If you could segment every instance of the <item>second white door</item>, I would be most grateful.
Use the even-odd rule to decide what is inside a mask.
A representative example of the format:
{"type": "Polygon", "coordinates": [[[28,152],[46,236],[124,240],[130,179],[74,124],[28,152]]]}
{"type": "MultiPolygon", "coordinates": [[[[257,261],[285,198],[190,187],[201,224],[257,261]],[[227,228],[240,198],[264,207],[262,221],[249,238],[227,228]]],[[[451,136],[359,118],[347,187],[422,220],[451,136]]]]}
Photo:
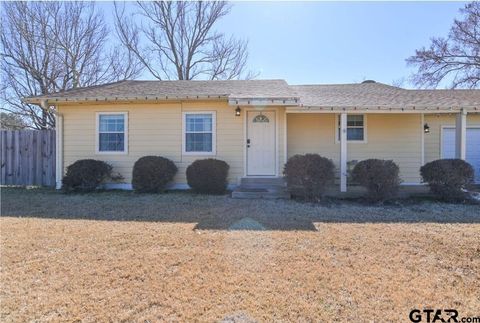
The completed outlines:
{"type": "MultiPolygon", "coordinates": [[[[467,127],[466,132],[466,161],[471,164],[475,171],[475,182],[480,183],[480,127],[467,127]]],[[[442,130],[442,154],[441,158],[455,158],[455,128],[451,127],[444,127],[442,130]]]]}
{"type": "Polygon", "coordinates": [[[247,175],[254,176],[272,176],[276,175],[276,164],[275,119],[275,111],[269,111],[261,112],[253,111],[247,111],[247,175]]]}

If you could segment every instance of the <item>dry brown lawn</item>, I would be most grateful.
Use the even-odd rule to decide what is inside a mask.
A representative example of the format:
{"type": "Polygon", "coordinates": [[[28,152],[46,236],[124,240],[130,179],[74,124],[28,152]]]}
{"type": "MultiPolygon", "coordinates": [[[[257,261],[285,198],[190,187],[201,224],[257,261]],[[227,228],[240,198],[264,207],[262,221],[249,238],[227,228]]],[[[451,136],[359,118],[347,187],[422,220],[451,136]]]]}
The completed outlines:
{"type": "Polygon", "coordinates": [[[354,204],[310,205],[287,201],[241,201],[222,197],[208,197],[177,193],[162,195],[138,195],[118,192],[67,196],[51,191],[2,189],[0,322],[19,321],[218,321],[234,315],[259,321],[407,321],[411,308],[456,308],[461,316],[480,315],[480,208],[473,205],[450,205],[421,201],[401,206],[369,207],[354,204]]]}

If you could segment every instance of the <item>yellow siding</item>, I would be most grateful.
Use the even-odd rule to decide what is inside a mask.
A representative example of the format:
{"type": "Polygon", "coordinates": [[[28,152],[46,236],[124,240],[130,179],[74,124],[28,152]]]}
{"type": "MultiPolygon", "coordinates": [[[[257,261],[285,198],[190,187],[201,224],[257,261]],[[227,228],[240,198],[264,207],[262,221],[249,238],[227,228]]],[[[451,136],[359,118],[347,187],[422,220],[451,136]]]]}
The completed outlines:
{"type": "MultiPolygon", "coordinates": [[[[421,115],[417,114],[366,114],[366,143],[348,143],[348,160],[362,160],[370,158],[392,159],[399,165],[401,178],[406,183],[420,183],[419,170],[421,164],[422,156],[421,137],[423,129],[421,122],[421,115]]],[[[337,167],[339,166],[340,154],[340,144],[335,140],[336,132],[337,118],[335,114],[324,114],[307,113],[303,114],[287,114],[288,157],[298,154],[316,153],[333,160],[337,167]]]]}
{"type": "MultiPolygon", "coordinates": [[[[425,135],[425,163],[441,158],[441,132],[442,126],[455,126],[456,118],[454,114],[430,114],[425,116],[425,121],[430,127],[430,133],[425,135]]],[[[467,126],[480,126],[480,113],[472,114],[467,114],[467,126]]]]}
{"type": "Polygon", "coordinates": [[[335,143],[335,114],[313,114],[307,113],[305,114],[287,114],[287,145],[288,157],[298,154],[313,153],[317,153],[334,161],[338,165],[340,157],[340,146],[335,143]]]}
{"type": "MultiPolygon", "coordinates": [[[[125,179],[121,182],[130,183],[133,164],[142,156],[151,155],[159,155],[170,159],[175,162],[179,170],[174,180],[178,184],[186,183],[185,170],[195,159],[214,158],[222,159],[230,165],[229,180],[230,184],[237,184],[239,180],[244,174],[244,115],[246,110],[242,107],[242,117],[236,117],[234,111],[235,107],[228,106],[227,102],[217,101],[190,101],[186,102],[156,103],[121,103],[107,104],[71,104],[59,106],[59,112],[64,116],[64,168],[79,159],[91,158],[106,161],[114,167],[114,171],[120,173],[125,179]],[[188,111],[216,111],[216,156],[182,156],[182,113],[188,111]],[[128,112],[128,154],[99,154],[95,152],[96,138],[96,112],[128,112]]],[[[280,107],[274,107],[278,114],[278,122],[279,160],[283,164],[284,156],[284,123],[285,109],[280,107]]]]}

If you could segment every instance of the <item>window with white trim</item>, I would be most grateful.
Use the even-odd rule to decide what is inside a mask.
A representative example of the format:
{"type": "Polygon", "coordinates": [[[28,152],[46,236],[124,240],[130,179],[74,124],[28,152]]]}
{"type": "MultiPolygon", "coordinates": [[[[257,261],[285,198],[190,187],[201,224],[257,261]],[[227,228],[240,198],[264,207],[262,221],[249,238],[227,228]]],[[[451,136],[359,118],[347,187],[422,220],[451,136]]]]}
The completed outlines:
{"type": "MultiPolygon", "coordinates": [[[[353,114],[351,115],[347,115],[347,141],[358,141],[360,142],[365,141],[365,119],[364,115],[358,114],[353,114]]],[[[338,133],[337,140],[340,140],[340,118],[338,118],[338,133]]]]}
{"type": "Polygon", "coordinates": [[[184,134],[183,152],[186,154],[215,154],[215,112],[184,112],[184,134]]]}
{"type": "Polygon", "coordinates": [[[99,153],[108,152],[126,152],[127,113],[98,113],[97,128],[98,131],[97,136],[97,150],[99,153]]]}

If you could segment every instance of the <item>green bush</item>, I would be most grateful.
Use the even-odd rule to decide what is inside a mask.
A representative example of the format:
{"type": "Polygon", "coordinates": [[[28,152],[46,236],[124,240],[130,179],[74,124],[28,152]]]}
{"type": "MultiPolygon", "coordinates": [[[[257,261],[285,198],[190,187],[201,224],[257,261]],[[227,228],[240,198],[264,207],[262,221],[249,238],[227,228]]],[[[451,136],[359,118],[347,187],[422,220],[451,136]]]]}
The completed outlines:
{"type": "Polygon", "coordinates": [[[228,183],[227,179],[228,175],[229,166],[225,161],[214,159],[195,160],[191,165],[189,165],[186,172],[188,185],[197,193],[212,194],[224,194],[226,191],[228,183]]]}
{"type": "Polygon", "coordinates": [[[92,192],[102,183],[106,180],[112,177],[112,166],[102,161],[90,159],[82,159],[84,160],[79,160],[67,167],[66,174],[62,180],[62,187],[65,192],[92,192]]]}
{"type": "Polygon", "coordinates": [[[400,182],[398,165],[391,160],[369,159],[358,162],[355,166],[352,172],[352,180],[367,189],[368,198],[376,202],[388,200],[396,196],[399,189],[400,182]]]}
{"type": "Polygon", "coordinates": [[[289,158],[284,168],[284,173],[289,191],[294,195],[300,195],[306,200],[316,200],[322,198],[328,185],[334,182],[334,165],[331,160],[316,154],[307,154],[305,155],[296,155],[289,158]]]}
{"type": "Polygon", "coordinates": [[[137,160],[134,165],[132,175],[132,186],[135,191],[141,193],[156,193],[164,191],[168,183],[172,181],[178,169],[172,161],[166,158],[158,156],[144,156],[137,160]]]}
{"type": "Polygon", "coordinates": [[[474,170],[472,166],[464,160],[458,159],[440,159],[428,163],[421,167],[420,171],[423,181],[428,184],[432,193],[442,200],[454,202],[465,200],[467,197],[464,191],[469,185],[473,183],[474,177],[474,170]]]}

